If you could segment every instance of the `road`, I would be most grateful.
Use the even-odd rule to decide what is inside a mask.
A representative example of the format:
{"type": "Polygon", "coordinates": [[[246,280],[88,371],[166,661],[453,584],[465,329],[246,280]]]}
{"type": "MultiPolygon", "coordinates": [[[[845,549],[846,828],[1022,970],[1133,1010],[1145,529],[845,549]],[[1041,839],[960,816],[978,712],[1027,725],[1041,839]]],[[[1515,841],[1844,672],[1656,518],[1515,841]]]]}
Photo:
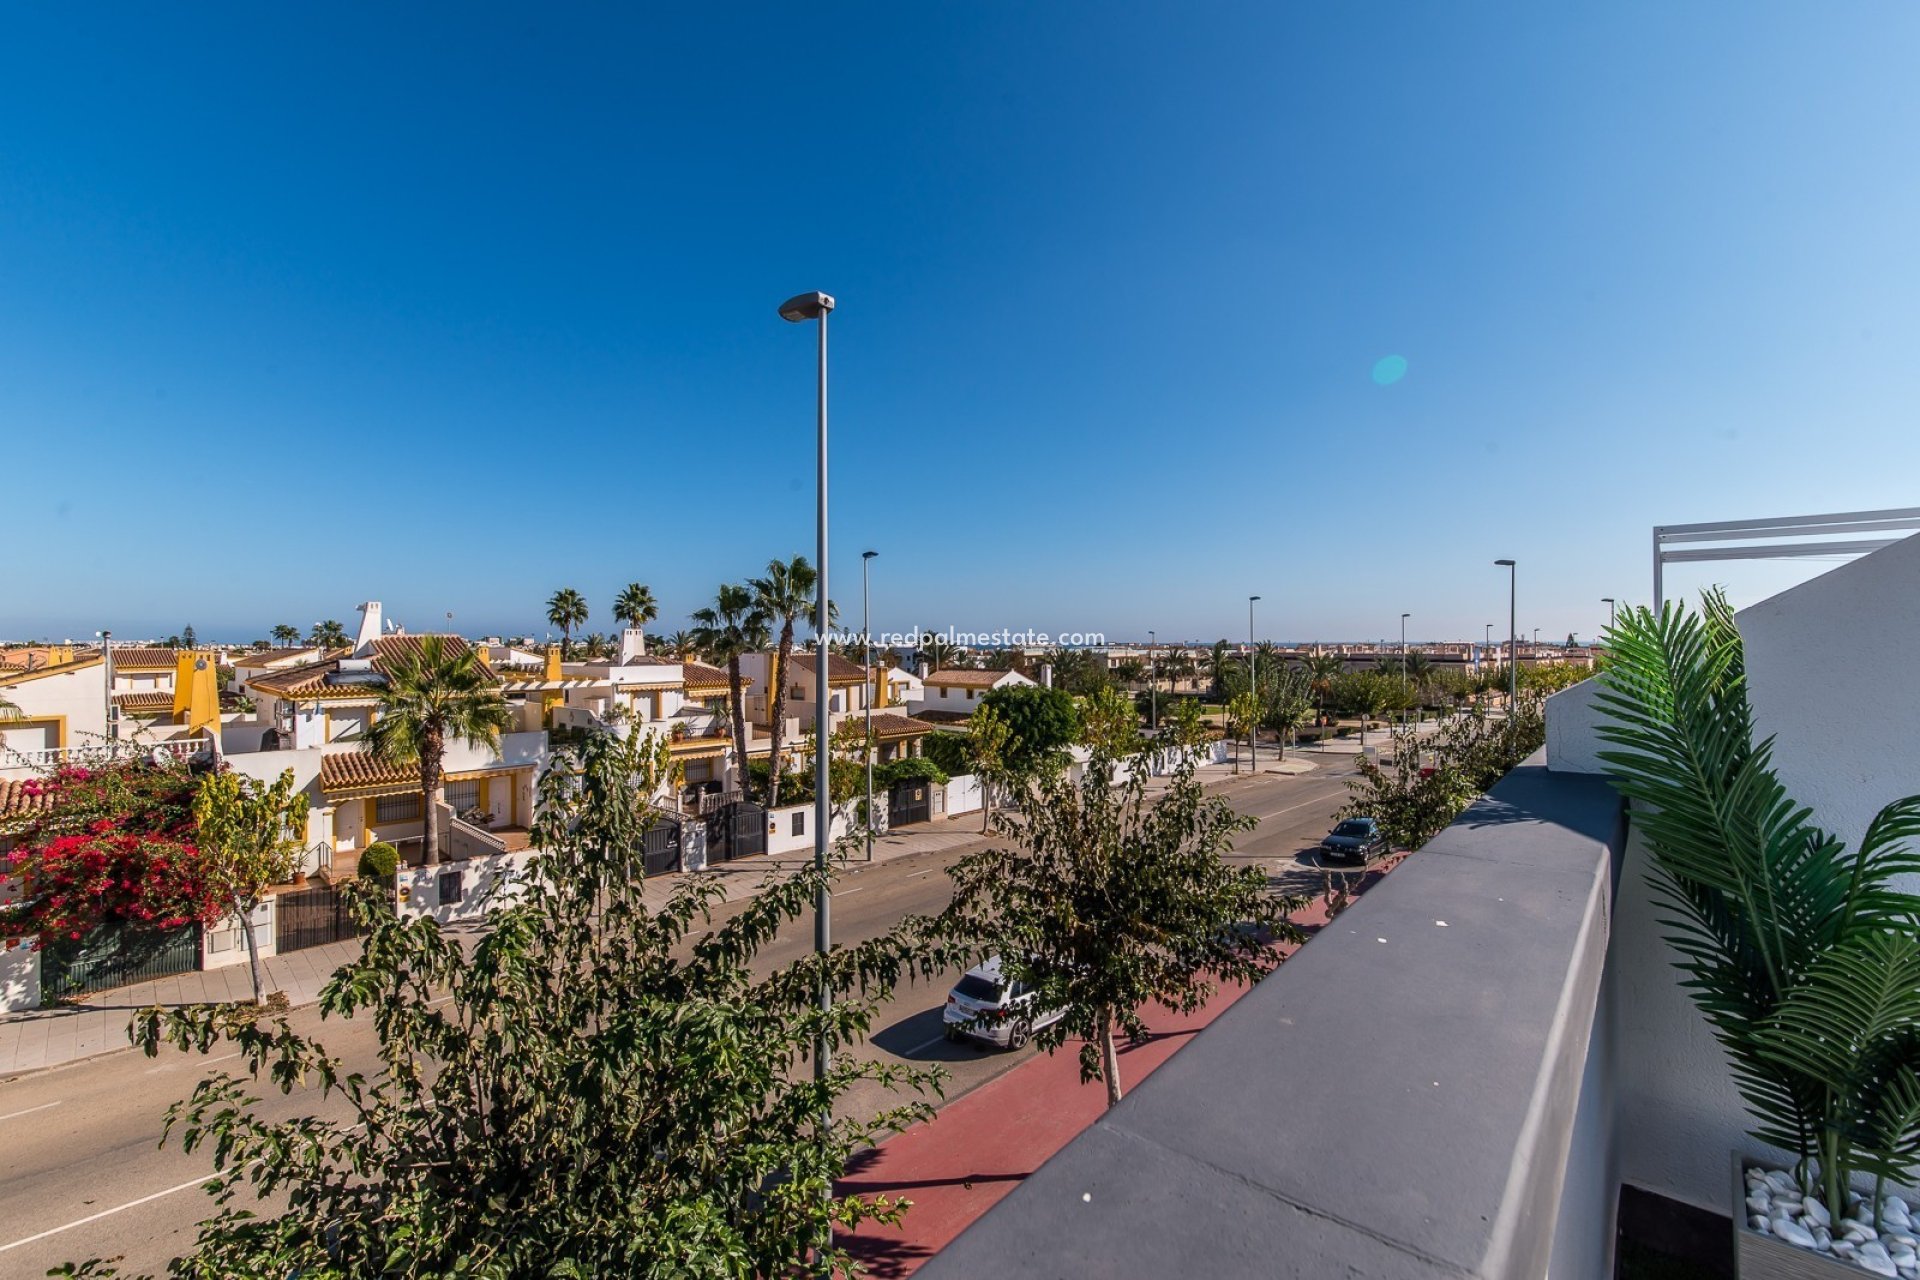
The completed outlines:
{"type": "MultiPolygon", "coordinates": [[[[209,1171],[208,1157],[158,1145],[166,1106],[189,1092],[204,1067],[221,1065],[220,1049],[205,1059],[168,1050],[155,1060],[128,1050],[0,1082],[0,1278],[39,1276],[59,1262],[97,1256],[122,1258],[129,1274],[163,1272],[168,1259],[188,1248],[211,1203],[194,1189],[209,1171]]],[[[1349,761],[1340,757],[1312,773],[1231,778],[1216,790],[1259,825],[1241,836],[1232,858],[1266,865],[1288,892],[1319,892],[1325,875],[1312,848],[1345,798],[1349,761]]],[[[946,981],[902,988],[882,1009],[862,1055],[943,1067],[950,1074],[943,1091],[948,1101],[1012,1068],[1035,1049],[1009,1052],[946,1043],[940,1031],[946,981]]],[[[911,856],[855,870],[839,883],[833,908],[836,940],[853,941],[882,934],[909,915],[937,911],[948,897],[944,870],[974,845],[911,856]]],[[[374,1033],[367,1023],[321,1021],[314,1009],[302,1009],[290,1016],[299,1031],[323,1030],[322,1041],[354,1069],[369,1070],[376,1061],[374,1033]]],[[[782,934],[760,959],[769,966],[793,959],[811,946],[811,920],[803,919],[782,934]]],[[[316,1099],[308,1091],[284,1095],[267,1085],[259,1110],[270,1119],[312,1113],[316,1099]]],[[[867,1086],[847,1099],[849,1113],[870,1115],[887,1103],[887,1094],[867,1086]]]]}

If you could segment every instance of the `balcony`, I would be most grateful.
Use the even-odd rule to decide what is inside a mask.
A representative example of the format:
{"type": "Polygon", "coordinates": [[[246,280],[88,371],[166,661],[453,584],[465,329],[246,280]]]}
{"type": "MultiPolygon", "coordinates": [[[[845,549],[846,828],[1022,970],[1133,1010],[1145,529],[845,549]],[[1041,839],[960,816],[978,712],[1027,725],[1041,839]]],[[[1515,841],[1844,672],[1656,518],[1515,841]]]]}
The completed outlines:
{"type": "Polygon", "coordinates": [[[185,762],[199,755],[213,755],[215,747],[211,736],[202,734],[189,737],[160,741],[100,738],[86,742],[50,748],[16,749],[0,744],[0,776],[50,773],[64,767],[93,766],[134,759],[166,759],[185,762]]]}

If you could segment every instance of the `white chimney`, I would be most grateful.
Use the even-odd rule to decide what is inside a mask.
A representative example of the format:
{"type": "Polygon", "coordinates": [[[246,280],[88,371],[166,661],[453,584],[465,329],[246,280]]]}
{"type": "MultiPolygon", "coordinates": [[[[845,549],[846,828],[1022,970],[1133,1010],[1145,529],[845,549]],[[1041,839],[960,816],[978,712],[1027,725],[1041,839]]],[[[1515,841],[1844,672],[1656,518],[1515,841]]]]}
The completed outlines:
{"type": "Polygon", "coordinates": [[[1039,670],[1040,683],[1042,687],[1051,688],[1054,682],[1054,669],[1052,663],[1041,663],[1039,670]]]}
{"type": "Polygon", "coordinates": [[[644,631],[640,628],[628,627],[622,631],[619,653],[620,663],[625,664],[637,657],[644,657],[646,652],[644,631]]]}
{"type": "Polygon", "coordinates": [[[354,657],[368,657],[374,653],[374,641],[382,635],[382,605],[376,601],[368,601],[358,606],[361,618],[353,652],[354,657]]]}

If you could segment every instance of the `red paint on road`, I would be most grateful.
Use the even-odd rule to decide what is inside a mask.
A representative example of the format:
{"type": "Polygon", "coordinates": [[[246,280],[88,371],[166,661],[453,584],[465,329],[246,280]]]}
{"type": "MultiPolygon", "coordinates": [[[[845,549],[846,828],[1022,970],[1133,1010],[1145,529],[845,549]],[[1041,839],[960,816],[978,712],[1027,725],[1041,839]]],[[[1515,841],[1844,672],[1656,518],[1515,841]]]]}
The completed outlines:
{"type": "MultiPolygon", "coordinates": [[[[1078,1042],[1070,1042],[1052,1054],[1036,1056],[945,1106],[933,1120],[913,1127],[854,1160],[839,1187],[844,1194],[903,1196],[913,1203],[898,1228],[868,1223],[841,1240],[876,1277],[909,1276],[1105,1111],[1105,1087],[1099,1082],[1081,1083],[1078,1068],[1078,1042]]],[[[1151,1030],[1149,1041],[1120,1051],[1120,1077],[1124,1088],[1134,1088],[1248,989],[1237,986],[1220,990],[1203,1008],[1185,1016],[1157,1005],[1146,1017],[1151,1030]]],[[[1310,935],[1327,921],[1325,901],[1316,898],[1294,921],[1310,935]]],[[[1366,874],[1356,892],[1365,892],[1397,862],[1366,874]]]]}

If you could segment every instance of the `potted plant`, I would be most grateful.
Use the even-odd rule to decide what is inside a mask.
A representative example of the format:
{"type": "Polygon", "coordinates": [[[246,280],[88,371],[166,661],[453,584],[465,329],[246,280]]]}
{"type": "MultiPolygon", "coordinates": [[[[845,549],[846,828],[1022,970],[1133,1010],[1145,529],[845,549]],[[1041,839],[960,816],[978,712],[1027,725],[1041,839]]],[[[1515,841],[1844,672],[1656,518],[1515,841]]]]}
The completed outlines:
{"type": "Polygon", "coordinates": [[[1735,1155],[1732,1212],[1738,1268],[1748,1278],[1920,1274],[1920,1243],[1906,1203],[1886,1190],[1910,1182],[1920,1161],[1920,898],[1898,886],[1920,871],[1910,840],[1920,833],[1920,796],[1892,802],[1877,814],[1855,850],[1815,824],[1811,810],[1791,800],[1771,764],[1771,739],[1755,742],[1740,638],[1723,594],[1710,592],[1698,616],[1670,606],[1659,616],[1644,608],[1625,610],[1608,633],[1609,664],[1600,677],[1601,737],[1614,748],[1601,753],[1651,857],[1650,876],[1686,987],[1725,1051],[1758,1140],[1793,1156],[1785,1169],[1735,1155]]]}

